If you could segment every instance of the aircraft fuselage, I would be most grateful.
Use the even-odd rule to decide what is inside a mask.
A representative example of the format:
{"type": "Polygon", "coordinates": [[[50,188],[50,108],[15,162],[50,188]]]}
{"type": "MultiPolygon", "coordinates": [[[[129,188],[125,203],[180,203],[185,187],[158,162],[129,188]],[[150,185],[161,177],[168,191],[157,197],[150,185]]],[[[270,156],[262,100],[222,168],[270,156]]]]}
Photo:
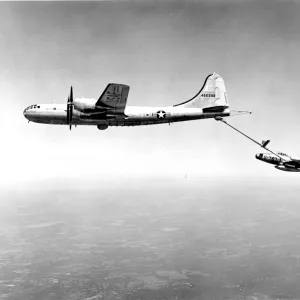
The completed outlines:
{"type": "MultiPolygon", "coordinates": [[[[97,125],[120,126],[130,126],[147,125],[165,123],[169,123],[192,120],[209,118],[213,118],[217,116],[225,117],[230,115],[230,109],[228,108],[222,111],[208,112],[203,112],[203,108],[189,108],[169,106],[163,107],[126,106],[124,113],[121,115],[105,113],[92,113],[79,111],[74,109],[71,125],[97,125]]],[[[24,110],[24,116],[30,121],[38,123],[50,124],[67,125],[67,104],[38,104],[29,107],[24,110]]]]}
{"type": "Polygon", "coordinates": [[[277,156],[271,153],[259,153],[255,155],[257,159],[270,164],[275,165],[275,168],[282,171],[293,172],[300,172],[299,166],[298,162],[293,161],[292,157],[286,154],[281,152],[277,152],[277,156]]]}

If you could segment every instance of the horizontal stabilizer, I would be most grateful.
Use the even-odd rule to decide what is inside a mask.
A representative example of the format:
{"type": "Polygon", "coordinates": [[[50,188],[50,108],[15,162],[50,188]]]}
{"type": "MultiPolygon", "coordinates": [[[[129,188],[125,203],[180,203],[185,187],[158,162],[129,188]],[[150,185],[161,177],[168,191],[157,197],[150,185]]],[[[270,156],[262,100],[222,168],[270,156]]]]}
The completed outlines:
{"type": "Polygon", "coordinates": [[[229,107],[227,106],[213,106],[211,107],[203,108],[203,113],[213,113],[222,112],[229,107]]]}

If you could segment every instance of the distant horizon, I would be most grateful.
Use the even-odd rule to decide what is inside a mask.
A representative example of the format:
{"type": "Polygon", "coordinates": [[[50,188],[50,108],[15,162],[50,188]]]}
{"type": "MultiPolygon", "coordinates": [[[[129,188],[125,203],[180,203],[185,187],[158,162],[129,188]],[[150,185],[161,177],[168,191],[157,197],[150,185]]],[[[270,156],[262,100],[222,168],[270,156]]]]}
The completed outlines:
{"type": "MultiPolygon", "coordinates": [[[[188,176],[177,176],[133,177],[105,178],[83,179],[85,178],[63,179],[52,179],[54,178],[36,180],[24,181],[17,183],[13,183],[10,185],[0,185],[0,190],[7,192],[17,190],[40,190],[46,192],[49,190],[62,190],[71,191],[72,189],[75,191],[79,190],[90,191],[113,190],[117,187],[122,189],[126,188],[135,190],[156,188],[175,189],[185,189],[190,188],[194,190],[200,190],[204,187],[206,189],[211,188],[215,189],[238,188],[245,188],[247,185],[259,188],[265,187],[267,189],[271,188],[275,190],[284,189],[288,189],[292,187],[298,190],[300,187],[298,178],[290,178],[274,176],[264,176],[260,177],[256,176],[234,176],[230,177],[226,176],[188,176]]],[[[248,193],[246,189],[244,193],[248,193]]]]}

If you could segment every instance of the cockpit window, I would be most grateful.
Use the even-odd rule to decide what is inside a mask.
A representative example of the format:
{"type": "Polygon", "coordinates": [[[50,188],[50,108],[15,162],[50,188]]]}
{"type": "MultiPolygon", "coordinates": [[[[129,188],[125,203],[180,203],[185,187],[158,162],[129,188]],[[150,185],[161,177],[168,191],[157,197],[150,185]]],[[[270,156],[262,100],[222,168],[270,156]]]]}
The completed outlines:
{"type": "Polygon", "coordinates": [[[39,108],[40,108],[40,106],[36,104],[35,105],[31,105],[26,108],[25,111],[32,109],[39,108]]]}
{"type": "Polygon", "coordinates": [[[40,106],[36,105],[32,105],[28,107],[27,106],[26,110],[38,108],[40,108],[40,106]]]}

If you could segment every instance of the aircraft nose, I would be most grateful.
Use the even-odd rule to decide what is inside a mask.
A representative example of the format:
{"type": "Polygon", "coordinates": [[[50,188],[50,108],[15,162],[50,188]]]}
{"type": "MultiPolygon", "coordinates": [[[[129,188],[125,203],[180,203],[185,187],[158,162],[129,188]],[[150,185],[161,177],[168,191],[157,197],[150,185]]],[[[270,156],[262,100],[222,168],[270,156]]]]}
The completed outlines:
{"type": "Polygon", "coordinates": [[[263,153],[259,153],[255,155],[256,159],[263,160],[264,160],[263,153]]]}
{"type": "Polygon", "coordinates": [[[29,113],[27,109],[26,108],[23,112],[24,117],[28,120],[29,120],[29,113]]]}

